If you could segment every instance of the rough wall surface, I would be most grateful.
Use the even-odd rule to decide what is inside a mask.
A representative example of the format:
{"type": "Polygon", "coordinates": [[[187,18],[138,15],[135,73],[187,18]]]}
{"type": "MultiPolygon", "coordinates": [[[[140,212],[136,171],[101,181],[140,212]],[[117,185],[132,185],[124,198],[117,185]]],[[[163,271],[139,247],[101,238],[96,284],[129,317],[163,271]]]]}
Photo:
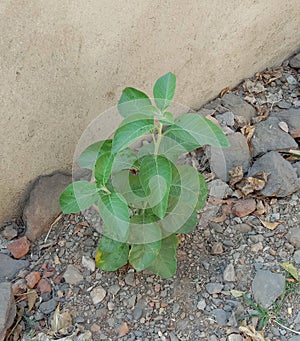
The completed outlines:
{"type": "Polygon", "coordinates": [[[178,77],[178,87],[176,100],[196,108],[219,93],[222,88],[235,85],[244,78],[263,68],[277,64],[299,47],[300,35],[300,0],[252,0],[202,1],[196,0],[152,1],[126,0],[115,2],[107,0],[50,0],[1,0],[0,5],[0,74],[1,78],[0,93],[0,222],[17,215],[29,185],[37,176],[51,173],[56,170],[69,170],[71,165],[74,149],[81,134],[91,120],[104,110],[116,103],[123,87],[131,85],[148,90],[157,77],[172,70],[178,77]]]}

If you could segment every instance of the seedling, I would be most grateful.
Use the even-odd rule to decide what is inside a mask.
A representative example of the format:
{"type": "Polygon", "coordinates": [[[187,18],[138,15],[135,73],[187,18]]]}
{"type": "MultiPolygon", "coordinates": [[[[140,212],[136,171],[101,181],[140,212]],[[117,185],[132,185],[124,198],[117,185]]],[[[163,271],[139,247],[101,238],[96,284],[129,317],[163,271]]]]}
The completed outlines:
{"type": "Polygon", "coordinates": [[[77,160],[80,167],[92,170],[94,181],[77,181],[68,186],[61,195],[60,202],[63,212],[67,214],[82,211],[93,205],[97,206],[103,222],[103,233],[95,257],[97,267],[107,271],[114,271],[128,263],[139,272],[146,269],[164,278],[173,276],[177,268],[176,251],[178,244],[177,235],[192,231],[197,224],[197,212],[203,208],[207,195],[205,178],[192,167],[187,165],[177,165],[179,156],[205,145],[220,147],[228,146],[228,141],[221,129],[209,120],[199,114],[189,113],[176,119],[168,110],[174,96],[177,79],[173,73],[168,73],[156,81],[153,90],[153,101],[142,91],[129,87],[124,89],[118,104],[118,111],[125,118],[115,132],[113,139],[96,142],[87,148],[77,160]],[[151,137],[151,142],[135,151],[131,145],[143,137],[151,137]]]}

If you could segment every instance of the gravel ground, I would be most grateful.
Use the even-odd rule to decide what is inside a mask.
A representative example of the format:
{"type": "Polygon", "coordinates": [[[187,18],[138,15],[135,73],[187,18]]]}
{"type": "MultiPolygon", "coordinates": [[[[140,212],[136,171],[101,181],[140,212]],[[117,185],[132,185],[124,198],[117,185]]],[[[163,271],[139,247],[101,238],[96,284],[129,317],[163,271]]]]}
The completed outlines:
{"type": "MultiPolygon", "coordinates": [[[[127,267],[111,273],[95,269],[93,258],[100,235],[81,215],[61,216],[49,234],[31,245],[31,251],[23,258],[30,261],[30,265],[12,280],[18,300],[18,310],[21,316],[19,326],[13,333],[23,335],[23,340],[46,340],[50,339],[73,340],[183,340],[235,341],[250,340],[266,340],[295,341],[300,340],[300,287],[280,265],[285,261],[300,269],[300,245],[294,243],[300,240],[299,222],[300,218],[300,191],[284,198],[254,197],[256,208],[254,212],[243,217],[236,216],[229,210],[226,215],[222,214],[222,204],[228,207],[228,199],[238,200],[233,194],[224,201],[210,201],[199,215],[199,226],[190,234],[182,236],[178,252],[178,271],[173,278],[163,280],[147,272],[137,273],[127,267]],[[242,297],[243,293],[253,300],[269,306],[271,318],[262,335],[257,333],[259,319],[255,317],[240,318],[253,312],[253,307],[242,297]],[[33,305],[29,310],[30,301],[21,299],[26,276],[34,271],[41,272],[43,280],[39,281],[33,305]],[[280,310],[263,300],[272,302],[281,294],[276,294],[276,290],[283,292],[287,276],[290,290],[285,297],[280,310]],[[261,221],[277,224],[267,228],[261,221]],[[241,326],[248,330],[243,333],[241,326]],[[250,324],[254,328],[250,334],[250,324]]],[[[286,60],[280,68],[267,70],[242,83],[231,91],[249,101],[263,117],[268,111],[300,107],[299,79],[300,69],[290,68],[286,60]],[[267,79],[268,84],[262,93],[259,87],[260,81],[267,79]]],[[[209,180],[209,167],[202,150],[187,156],[185,161],[204,171],[209,180]]],[[[204,106],[205,110],[212,110],[213,114],[218,113],[219,99],[204,106]]],[[[22,225],[13,224],[20,236],[24,231],[22,225]]]]}

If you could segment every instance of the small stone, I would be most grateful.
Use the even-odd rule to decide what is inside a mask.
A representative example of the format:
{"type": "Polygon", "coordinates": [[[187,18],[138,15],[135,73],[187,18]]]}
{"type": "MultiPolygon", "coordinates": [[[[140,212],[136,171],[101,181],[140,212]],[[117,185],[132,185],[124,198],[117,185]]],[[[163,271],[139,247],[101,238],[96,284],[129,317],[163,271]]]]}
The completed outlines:
{"type": "Polygon", "coordinates": [[[4,254],[0,253],[0,281],[2,280],[9,279],[13,279],[16,274],[21,270],[25,268],[30,264],[27,260],[16,260],[4,254]]]}
{"type": "Polygon", "coordinates": [[[292,132],[292,131],[300,128],[300,109],[294,108],[290,108],[292,109],[276,111],[271,113],[270,116],[271,117],[276,117],[279,121],[283,121],[287,123],[288,126],[290,131],[292,132]]]}
{"type": "Polygon", "coordinates": [[[234,282],[236,278],[235,271],[234,267],[232,263],[231,263],[227,265],[224,271],[223,275],[224,281],[229,282],[234,282]]]}
{"type": "Polygon", "coordinates": [[[281,129],[287,133],[289,132],[289,129],[287,123],[283,121],[280,121],[282,122],[278,122],[280,123],[278,124],[281,129]]]}
{"type": "Polygon", "coordinates": [[[206,287],[206,291],[211,295],[214,294],[221,293],[224,287],[225,286],[221,283],[209,283],[204,287],[206,287]]]}
{"type": "Polygon", "coordinates": [[[134,272],[128,272],[130,273],[126,274],[125,279],[124,279],[126,284],[130,286],[134,286],[134,272]]]}
{"type": "Polygon", "coordinates": [[[95,305],[103,301],[106,295],[106,293],[105,289],[100,286],[99,287],[95,287],[90,293],[93,304],[95,305]]]}
{"type": "Polygon", "coordinates": [[[108,302],[108,310],[110,311],[114,310],[115,306],[116,305],[112,302],[108,302]]]}
{"type": "Polygon", "coordinates": [[[295,248],[300,250],[300,228],[298,227],[293,227],[295,228],[290,228],[286,236],[287,239],[295,248]]]}
{"type": "Polygon", "coordinates": [[[112,285],[108,288],[108,293],[112,294],[114,297],[120,290],[120,286],[116,284],[112,285]]]}
{"type": "Polygon", "coordinates": [[[38,291],[42,294],[46,293],[50,293],[52,290],[51,286],[47,280],[47,279],[42,278],[39,282],[37,286],[38,291]]]}
{"type": "Polygon", "coordinates": [[[212,309],[212,314],[214,317],[217,323],[221,326],[225,326],[227,324],[228,316],[227,318],[227,313],[222,309],[214,309],[213,311],[212,309]]]}
{"type": "Polygon", "coordinates": [[[211,250],[211,254],[214,255],[218,255],[223,253],[224,251],[223,247],[222,242],[217,242],[213,244],[211,250]]]}
{"type": "Polygon", "coordinates": [[[243,341],[243,337],[239,334],[230,334],[228,337],[228,341],[243,341]]]}
{"type": "Polygon", "coordinates": [[[76,267],[72,265],[68,265],[66,270],[63,276],[65,280],[68,284],[72,284],[75,285],[82,281],[83,280],[83,276],[82,275],[76,267]]]}
{"type": "Polygon", "coordinates": [[[117,331],[118,329],[118,333],[119,337],[122,337],[128,334],[129,332],[128,324],[125,322],[124,322],[118,327],[117,331]]]}
{"type": "Polygon", "coordinates": [[[14,258],[18,259],[23,257],[24,256],[29,252],[30,244],[30,243],[26,236],[24,236],[8,244],[7,249],[10,251],[14,258]]]}
{"type": "Polygon", "coordinates": [[[100,330],[100,326],[94,323],[95,324],[92,324],[91,328],[91,332],[99,332],[100,330]]]}
{"type": "Polygon", "coordinates": [[[59,198],[62,192],[72,181],[72,177],[61,173],[57,173],[49,176],[43,176],[38,179],[31,190],[29,199],[23,212],[23,219],[27,227],[26,236],[32,241],[37,240],[40,236],[48,231],[51,224],[60,213],[61,209],[59,202],[59,198]]]}
{"type": "Polygon", "coordinates": [[[225,113],[215,115],[215,117],[221,126],[227,126],[231,127],[234,126],[234,114],[232,112],[228,111],[229,112],[223,112],[225,113]]]}
{"type": "Polygon", "coordinates": [[[241,223],[239,224],[233,225],[232,228],[238,232],[243,233],[247,233],[251,231],[252,229],[253,228],[249,225],[245,223],[241,223]]]}
{"type": "Polygon", "coordinates": [[[252,283],[252,290],[255,301],[263,306],[263,308],[267,308],[271,306],[276,299],[282,294],[285,286],[285,277],[280,274],[275,274],[270,271],[266,270],[259,270],[256,274],[252,283]]]}
{"type": "Polygon", "coordinates": [[[292,58],[291,58],[289,63],[292,68],[294,68],[299,69],[300,67],[300,53],[296,55],[292,58]]]}
{"type": "Polygon", "coordinates": [[[286,79],[288,83],[288,84],[293,85],[297,85],[298,83],[298,82],[295,78],[294,76],[290,75],[286,77],[286,79]]]}
{"type": "Polygon", "coordinates": [[[8,240],[10,240],[16,237],[18,234],[17,229],[16,231],[11,223],[10,225],[6,226],[3,232],[2,233],[3,237],[7,239],[8,240]]]}
{"type": "Polygon", "coordinates": [[[90,271],[93,272],[95,271],[95,261],[91,258],[87,256],[82,256],[82,265],[90,271]]]}
{"type": "Polygon", "coordinates": [[[298,250],[296,250],[293,257],[296,264],[300,264],[300,249],[298,250]]]}
{"type": "Polygon", "coordinates": [[[42,302],[39,307],[39,310],[44,314],[49,314],[55,310],[57,306],[58,302],[54,299],[51,299],[45,302],[42,302]]]}
{"type": "Polygon", "coordinates": [[[32,272],[30,273],[25,277],[28,287],[32,289],[33,288],[35,287],[38,282],[39,282],[41,277],[40,272],[32,272]]]}
{"type": "Polygon", "coordinates": [[[13,324],[16,313],[16,306],[14,298],[12,291],[11,284],[7,282],[3,282],[1,283],[0,284],[0,308],[1,306],[0,313],[0,340],[4,340],[4,339],[7,329],[13,324]]]}
{"type": "Polygon", "coordinates": [[[202,310],[204,310],[206,307],[206,302],[203,298],[202,300],[198,301],[197,305],[197,309],[202,310]]]}
{"type": "Polygon", "coordinates": [[[209,196],[220,199],[227,198],[227,197],[232,195],[233,191],[232,190],[227,183],[223,181],[220,179],[213,179],[215,180],[211,181],[207,184],[209,195],[209,196]]]}
{"type": "Polygon", "coordinates": [[[244,217],[255,211],[256,207],[256,203],[255,199],[251,198],[247,199],[239,200],[237,203],[233,205],[232,209],[232,213],[239,217],[244,217]]]}
{"type": "Polygon", "coordinates": [[[146,302],[143,300],[139,300],[135,306],[132,314],[134,319],[135,320],[139,320],[142,316],[146,308],[146,302]]]}
{"type": "Polygon", "coordinates": [[[258,242],[254,244],[251,246],[251,251],[255,253],[256,253],[263,250],[263,246],[262,242],[258,242]]]}

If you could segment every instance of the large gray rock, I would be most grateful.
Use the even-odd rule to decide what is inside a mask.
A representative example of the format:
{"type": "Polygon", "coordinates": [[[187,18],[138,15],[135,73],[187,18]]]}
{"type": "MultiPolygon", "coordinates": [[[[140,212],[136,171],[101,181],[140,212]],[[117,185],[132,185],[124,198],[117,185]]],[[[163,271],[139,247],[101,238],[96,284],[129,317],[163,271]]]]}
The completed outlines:
{"type": "Polygon", "coordinates": [[[57,173],[50,176],[44,176],[38,179],[30,193],[30,196],[23,212],[23,219],[27,227],[26,235],[31,241],[35,241],[37,239],[43,234],[47,232],[51,224],[61,211],[59,200],[60,195],[67,185],[71,183],[72,180],[70,176],[61,173],[57,173]]]}
{"type": "Polygon", "coordinates": [[[248,170],[250,163],[251,157],[246,138],[240,133],[238,132],[227,136],[230,143],[230,146],[226,148],[208,147],[207,152],[208,158],[209,156],[210,167],[217,177],[226,182],[228,182],[229,178],[229,171],[238,166],[242,166],[244,173],[248,170]]]}
{"type": "Polygon", "coordinates": [[[300,53],[299,53],[292,58],[291,59],[289,63],[291,67],[299,69],[300,67],[300,53]]]}
{"type": "Polygon", "coordinates": [[[253,107],[241,98],[238,96],[232,93],[228,93],[223,96],[221,100],[222,105],[231,111],[234,115],[237,122],[239,126],[242,126],[246,124],[246,123],[250,123],[252,118],[256,115],[256,111],[254,107],[253,107]]]}
{"type": "Polygon", "coordinates": [[[284,159],[278,152],[273,151],[267,153],[261,157],[256,160],[248,172],[248,176],[252,176],[261,171],[265,172],[270,174],[266,186],[262,189],[260,193],[266,196],[284,197],[291,194],[300,189],[300,181],[297,177],[296,171],[289,162],[284,159]]]}
{"type": "Polygon", "coordinates": [[[298,177],[300,177],[300,162],[299,161],[291,165],[293,166],[293,167],[296,171],[298,177]]]}
{"type": "Polygon", "coordinates": [[[16,313],[16,307],[14,297],[12,292],[11,285],[9,282],[4,282],[0,283],[0,337],[0,341],[3,341],[7,330],[12,324],[14,320],[16,313]]]}
{"type": "Polygon", "coordinates": [[[253,148],[253,155],[254,157],[261,154],[265,153],[269,151],[274,151],[282,149],[297,148],[298,146],[296,142],[289,134],[282,130],[279,126],[280,120],[275,117],[269,117],[266,121],[262,121],[257,124],[255,130],[254,134],[251,141],[253,148]]]}
{"type": "Polygon", "coordinates": [[[299,130],[300,126],[300,108],[298,109],[292,108],[288,110],[283,110],[272,112],[270,115],[270,117],[275,117],[282,121],[286,122],[288,126],[290,131],[298,128],[299,130]]]}
{"type": "Polygon", "coordinates": [[[29,266],[29,262],[25,260],[17,260],[13,259],[7,255],[0,253],[0,281],[2,281],[6,279],[10,279],[9,280],[13,279],[16,274],[21,270],[29,266]]]}
{"type": "Polygon", "coordinates": [[[285,285],[285,279],[284,275],[272,273],[271,271],[265,270],[259,270],[256,274],[252,283],[252,291],[255,301],[259,304],[264,308],[270,307],[279,296],[282,295],[285,285]]]}
{"type": "Polygon", "coordinates": [[[300,229],[299,227],[295,227],[290,229],[289,230],[286,236],[287,240],[297,249],[300,249],[300,229]]]}

